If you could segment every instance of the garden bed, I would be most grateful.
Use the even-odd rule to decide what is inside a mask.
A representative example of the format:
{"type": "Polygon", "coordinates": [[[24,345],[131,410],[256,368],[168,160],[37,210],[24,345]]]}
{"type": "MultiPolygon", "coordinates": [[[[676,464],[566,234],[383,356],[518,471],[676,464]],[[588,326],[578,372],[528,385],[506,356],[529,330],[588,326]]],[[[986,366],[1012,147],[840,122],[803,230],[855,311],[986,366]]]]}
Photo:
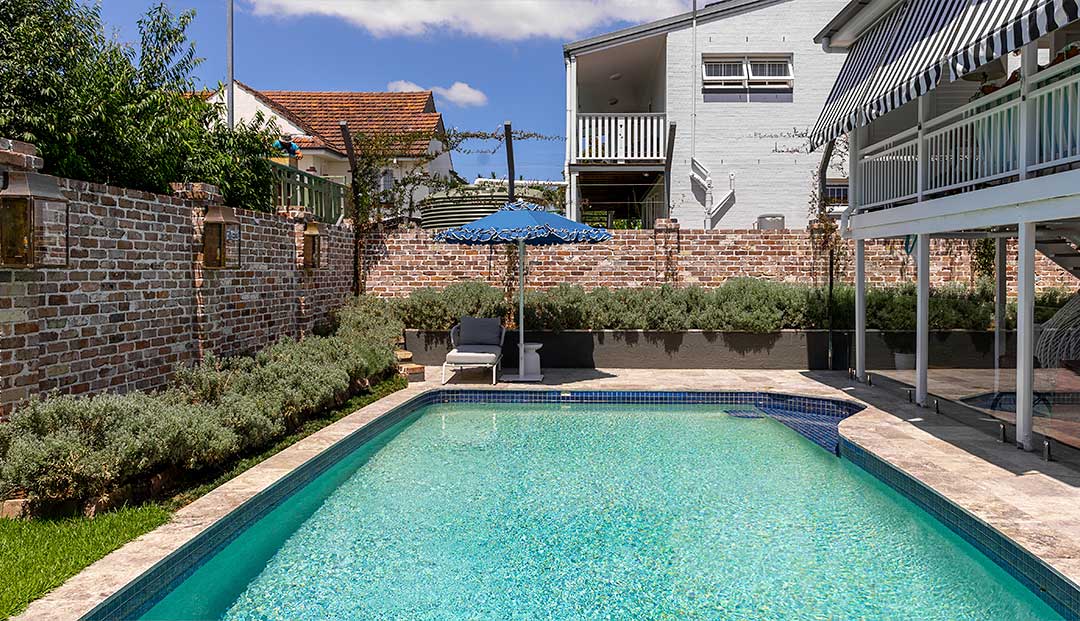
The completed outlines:
{"type": "Polygon", "coordinates": [[[244,456],[220,468],[189,479],[157,498],[141,504],[121,506],[93,517],[77,516],[62,518],[0,519],[0,575],[5,576],[5,588],[0,591],[0,619],[16,614],[30,602],[41,597],[89,565],[128,542],[168,521],[173,513],[248,469],[353,412],[407,386],[405,378],[394,375],[335,408],[313,416],[292,433],[280,439],[271,446],[244,456]]]}

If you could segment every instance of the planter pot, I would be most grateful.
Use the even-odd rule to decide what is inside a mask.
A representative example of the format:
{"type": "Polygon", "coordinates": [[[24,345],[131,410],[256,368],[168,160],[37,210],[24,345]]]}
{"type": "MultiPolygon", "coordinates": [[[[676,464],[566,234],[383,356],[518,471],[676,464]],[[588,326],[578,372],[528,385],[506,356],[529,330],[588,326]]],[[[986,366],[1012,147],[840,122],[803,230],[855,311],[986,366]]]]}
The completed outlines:
{"type": "Polygon", "coordinates": [[[914,353],[909,353],[893,352],[894,356],[894,365],[896,370],[911,370],[915,369],[916,363],[916,357],[914,353]]]}

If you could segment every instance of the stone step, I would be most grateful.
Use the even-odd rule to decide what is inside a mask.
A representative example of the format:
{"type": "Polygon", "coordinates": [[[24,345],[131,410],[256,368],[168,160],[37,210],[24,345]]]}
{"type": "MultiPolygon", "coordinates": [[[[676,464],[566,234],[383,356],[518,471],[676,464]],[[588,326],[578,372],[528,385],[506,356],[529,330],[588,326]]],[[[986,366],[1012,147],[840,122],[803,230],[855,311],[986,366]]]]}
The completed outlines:
{"type": "Polygon", "coordinates": [[[395,351],[396,358],[399,363],[411,362],[413,358],[412,352],[403,349],[399,349],[395,351]]]}
{"type": "Polygon", "coordinates": [[[410,383],[413,382],[423,382],[425,379],[425,366],[413,363],[404,363],[398,365],[398,369],[399,373],[406,377],[410,383]]]}

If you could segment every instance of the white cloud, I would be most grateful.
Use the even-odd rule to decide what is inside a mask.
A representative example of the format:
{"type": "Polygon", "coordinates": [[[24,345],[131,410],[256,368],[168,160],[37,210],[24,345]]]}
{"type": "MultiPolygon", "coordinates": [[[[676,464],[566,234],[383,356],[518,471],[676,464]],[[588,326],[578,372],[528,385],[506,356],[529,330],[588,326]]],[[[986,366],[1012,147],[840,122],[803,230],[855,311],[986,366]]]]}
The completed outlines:
{"type": "Polygon", "coordinates": [[[413,82],[405,80],[396,80],[387,84],[387,90],[393,92],[412,92],[428,90],[413,82]]]}
{"type": "Polygon", "coordinates": [[[455,82],[449,87],[434,86],[429,88],[422,87],[414,82],[406,80],[396,80],[387,84],[387,90],[395,92],[407,92],[431,90],[442,99],[460,107],[483,106],[487,104],[488,100],[487,95],[481,91],[472,87],[468,84],[460,81],[455,82]]]}
{"type": "Polygon", "coordinates": [[[376,35],[440,36],[448,32],[505,40],[516,40],[532,38],[551,38],[563,40],[578,38],[599,28],[620,23],[638,23],[676,14],[687,10],[689,0],[246,0],[257,14],[284,17],[319,15],[343,19],[376,35]]]}

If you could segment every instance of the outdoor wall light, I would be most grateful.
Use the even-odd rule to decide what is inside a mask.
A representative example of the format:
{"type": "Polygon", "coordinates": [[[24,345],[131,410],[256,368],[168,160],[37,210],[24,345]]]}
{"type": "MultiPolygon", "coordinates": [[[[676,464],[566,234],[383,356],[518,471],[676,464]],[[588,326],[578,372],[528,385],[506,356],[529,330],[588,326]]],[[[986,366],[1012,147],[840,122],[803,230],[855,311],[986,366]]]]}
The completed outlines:
{"type": "Polygon", "coordinates": [[[240,266],[240,222],[236,217],[232,208],[221,206],[210,206],[207,210],[203,225],[204,267],[215,269],[236,268],[240,266]]]}
{"type": "Polygon", "coordinates": [[[307,269],[316,269],[324,267],[324,259],[323,244],[327,233],[326,226],[320,222],[312,221],[307,223],[304,232],[303,259],[303,266],[307,269]]]}
{"type": "Polygon", "coordinates": [[[19,171],[0,172],[0,266],[9,267],[34,267],[35,261],[35,245],[35,212],[44,212],[45,204],[51,202],[60,202],[67,203],[67,199],[60,191],[55,178],[35,172],[19,171]]]}

